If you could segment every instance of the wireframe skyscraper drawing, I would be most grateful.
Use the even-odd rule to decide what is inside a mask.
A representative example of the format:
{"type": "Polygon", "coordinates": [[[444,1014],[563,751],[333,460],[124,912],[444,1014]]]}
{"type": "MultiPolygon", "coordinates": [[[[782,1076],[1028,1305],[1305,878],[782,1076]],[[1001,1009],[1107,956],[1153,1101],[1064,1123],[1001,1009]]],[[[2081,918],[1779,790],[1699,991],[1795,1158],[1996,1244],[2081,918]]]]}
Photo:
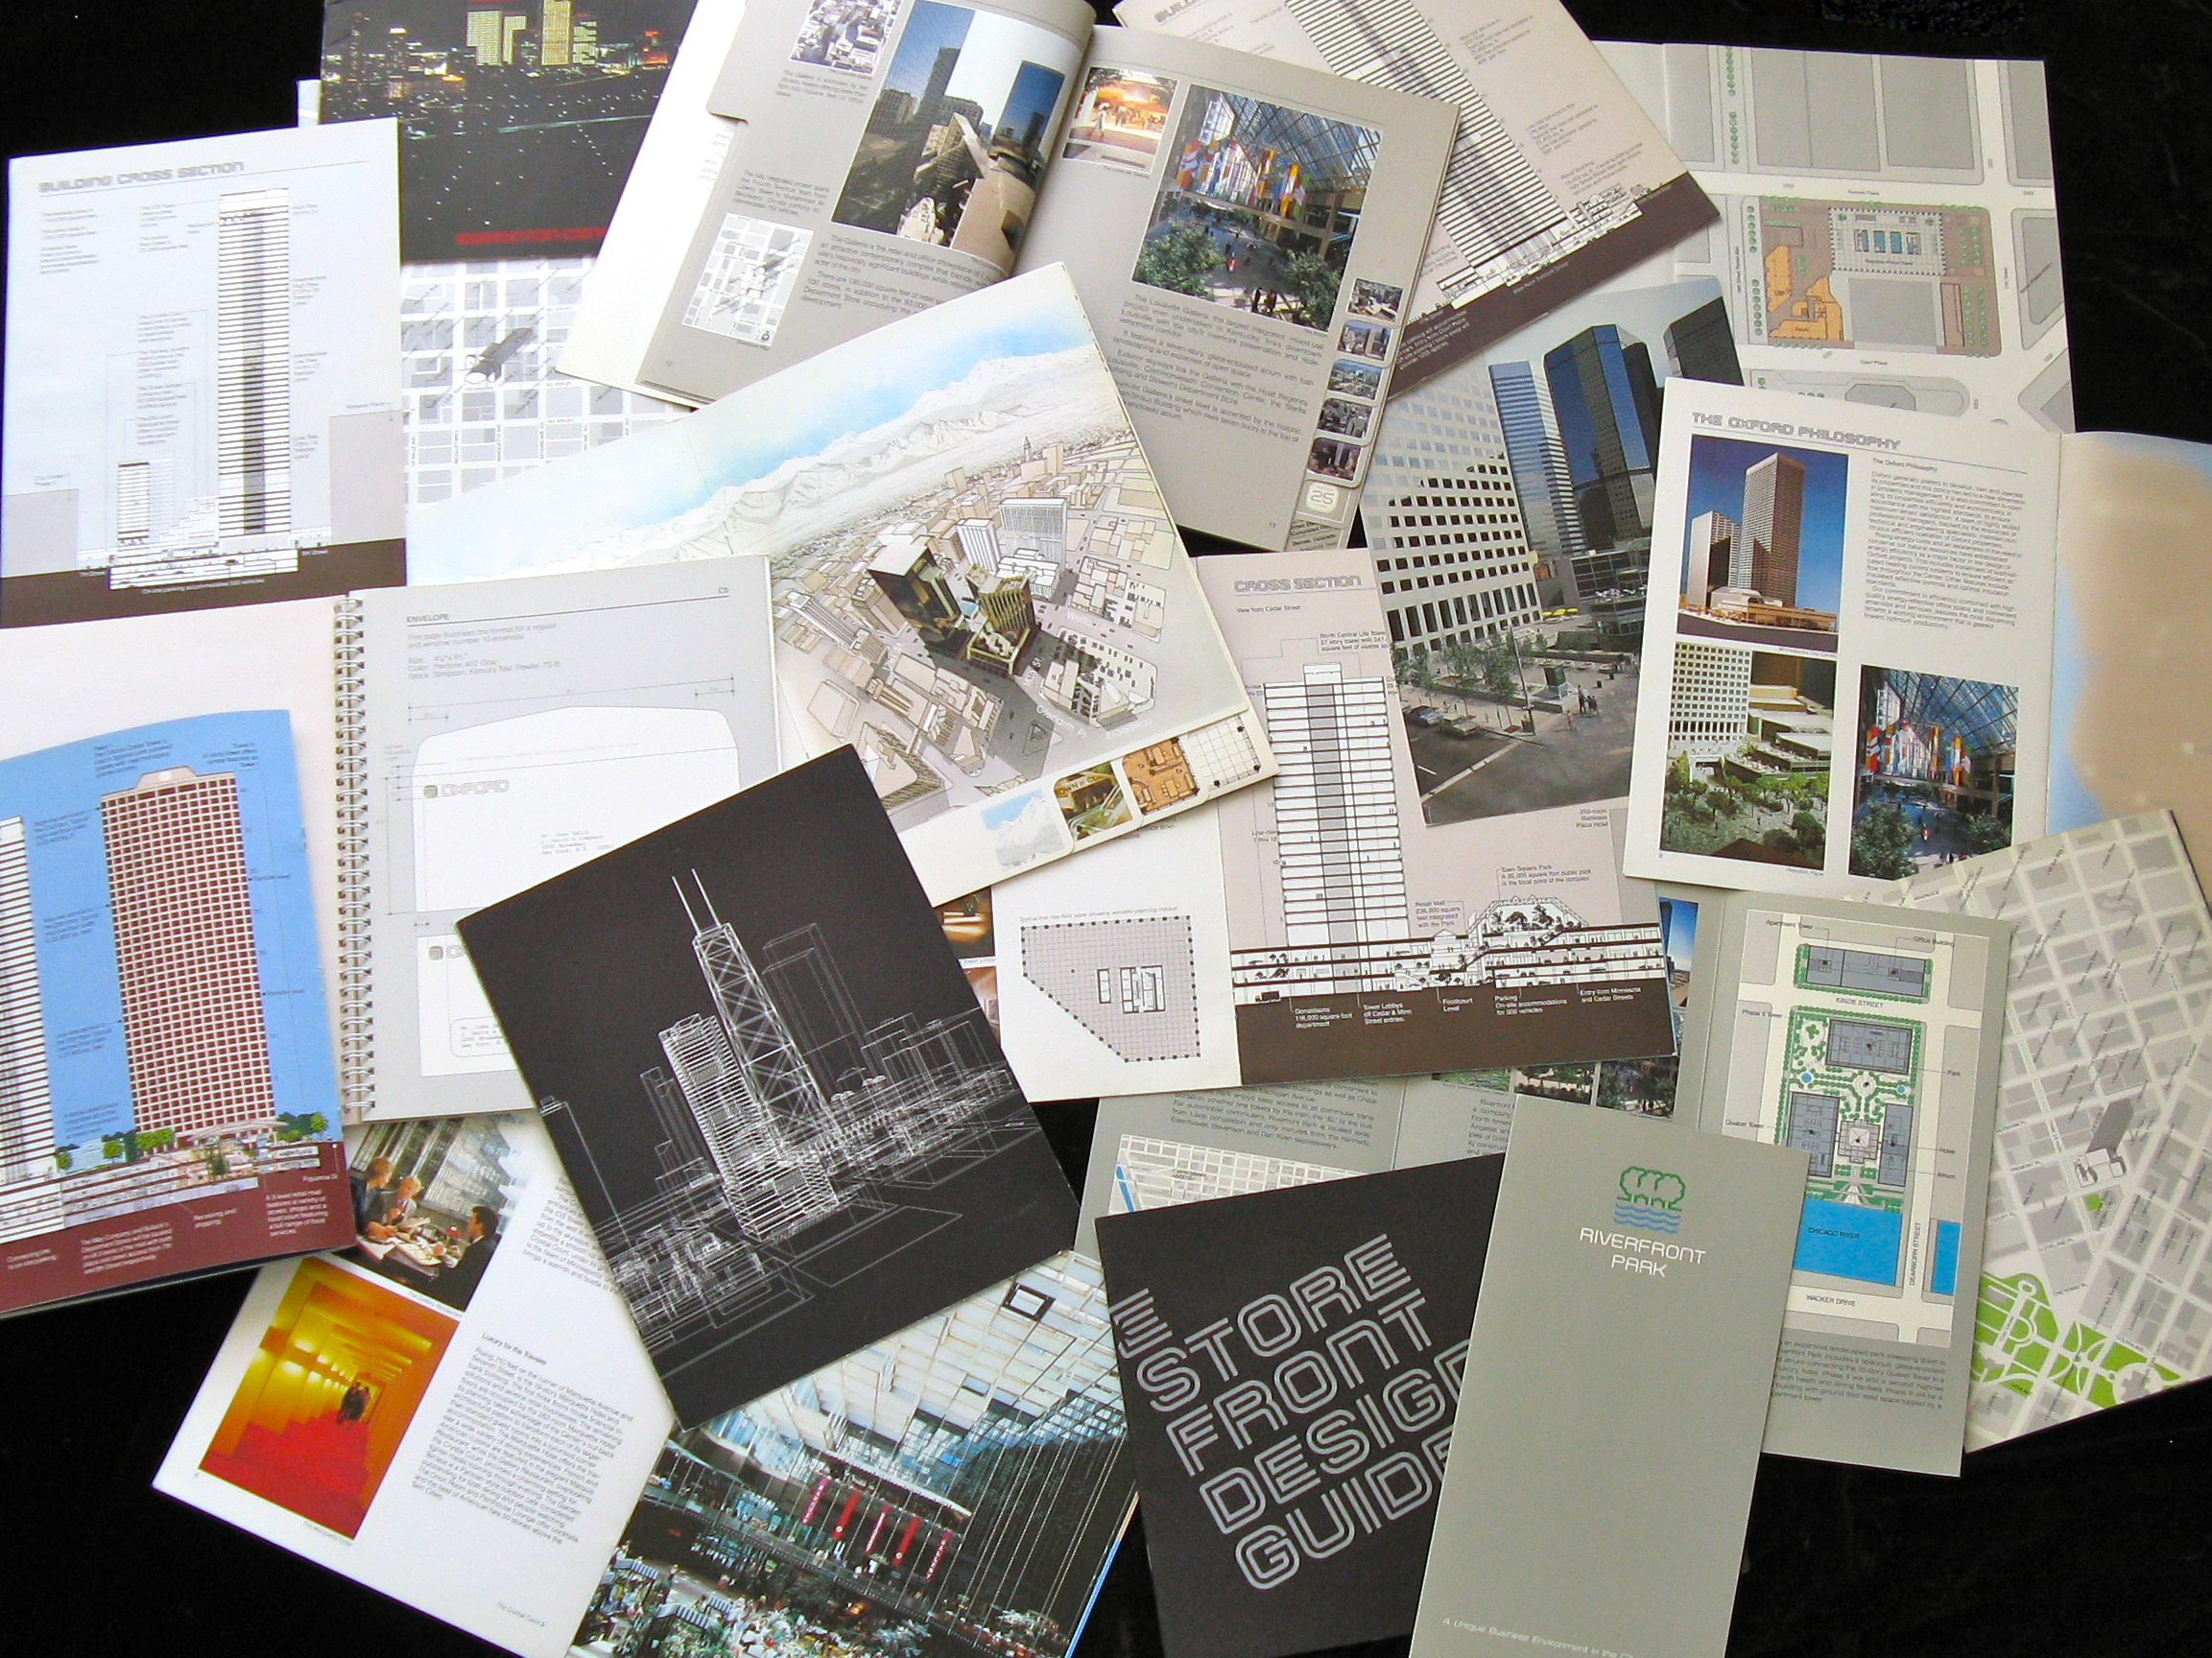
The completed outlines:
{"type": "Polygon", "coordinates": [[[50,1170],[54,1141],[51,1101],[45,1054],[42,1004],[36,954],[24,819],[0,818],[0,1187],[35,1177],[50,1170]]]}
{"type": "Polygon", "coordinates": [[[1745,472],[1743,532],[1749,544],[1748,584],[1772,604],[1796,605],[1799,545],[1806,472],[1802,463],[1778,451],[1745,472]]]}
{"type": "Polygon", "coordinates": [[[218,225],[217,409],[219,528],[225,537],[287,533],[291,528],[291,336],[290,191],[274,188],[223,195],[218,225]]]}
{"type": "Polygon", "coordinates": [[[1650,534],[1655,488],[1655,463],[1659,420],[1659,398],[1647,346],[1614,324],[1600,324],[1584,330],[1544,355],[1545,371],[1586,539],[1592,548],[1616,546],[1650,534]]]}
{"type": "Polygon", "coordinates": [[[181,1136],[267,1125],[274,1121],[274,1100],[235,774],[200,774],[182,766],[144,774],[132,788],[102,796],[101,811],[134,1126],[139,1132],[168,1128],[181,1136]]]}

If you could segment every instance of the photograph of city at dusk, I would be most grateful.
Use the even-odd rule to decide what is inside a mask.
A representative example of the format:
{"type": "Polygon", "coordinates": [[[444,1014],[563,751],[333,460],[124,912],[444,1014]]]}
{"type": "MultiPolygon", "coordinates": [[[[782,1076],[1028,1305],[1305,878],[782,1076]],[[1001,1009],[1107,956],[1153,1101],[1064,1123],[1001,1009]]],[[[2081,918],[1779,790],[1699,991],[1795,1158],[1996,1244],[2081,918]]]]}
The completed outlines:
{"type": "Polygon", "coordinates": [[[596,254],[693,9],[691,0],[331,0],[325,14],[321,112],[323,122],[397,117],[401,139],[402,257],[406,262],[492,258],[513,253],[596,254]]]}

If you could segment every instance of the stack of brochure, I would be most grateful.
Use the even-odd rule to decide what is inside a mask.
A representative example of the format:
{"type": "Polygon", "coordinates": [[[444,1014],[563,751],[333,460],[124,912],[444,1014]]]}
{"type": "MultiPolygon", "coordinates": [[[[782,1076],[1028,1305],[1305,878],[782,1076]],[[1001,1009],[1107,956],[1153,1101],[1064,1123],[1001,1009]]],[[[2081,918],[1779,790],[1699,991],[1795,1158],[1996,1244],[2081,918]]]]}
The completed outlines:
{"type": "Polygon", "coordinates": [[[2048,122],[2037,64],[1590,42],[1553,0],[1127,0],[1116,26],[1075,0],[642,0],[621,8],[334,0],[300,128],[12,163],[0,652],[0,1313],[256,1264],[262,1267],[155,1480],[160,1490],[516,1653],[1067,1657],[1140,1500],[1165,1651],[1260,1658],[1400,1637],[1418,1654],[1723,1652],[1760,1452],[1957,1478],[1964,1453],[2205,1376],[2212,1245],[2195,1193],[2212,1144],[2212,920],[2190,860],[2212,841],[2200,714],[2212,451],[2161,438],[2073,432],[2048,122]]]}

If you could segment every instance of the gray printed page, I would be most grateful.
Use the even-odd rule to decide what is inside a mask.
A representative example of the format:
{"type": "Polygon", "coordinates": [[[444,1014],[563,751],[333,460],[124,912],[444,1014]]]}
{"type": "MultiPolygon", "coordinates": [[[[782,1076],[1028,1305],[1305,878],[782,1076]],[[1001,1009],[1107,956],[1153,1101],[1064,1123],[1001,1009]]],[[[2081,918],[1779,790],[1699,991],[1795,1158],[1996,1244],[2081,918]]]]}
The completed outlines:
{"type": "Polygon", "coordinates": [[[1456,125],[1453,106],[1201,42],[1124,29],[1099,34],[1021,256],[1021,268],[1067,265],[1178,523],[1260,548],[1341,546],[1356,508],[1456,125]]]}
{"type": "Polygon", "coordinates": [[[987,9],[919,0],[750,0],[706,107],[743,125],[719,159],[718,176],[640,367],[643,380],[699,402],[719,397],[869,330],[1011,275],[1093,20],[1077,0],[997,0],[987,9]]]}
{"type": "Polygon", "coordinates": [[[364,595],[368,843],[363,878],[369,888],[369,1120],[527,1108],[531,1103],[455,928],[461,917],[766,778],[779,766],[766,559],[745,557],[364,595]]]}
{"type": "Polygon", "coordinates": [[[1765,1448],[1780,1454],[1948,1476],[1960,1472],[1976,1334],[1977,1298],[1991,1144],[1996,1120],[2009,923],[1834,901],[1737,894],[1707,909],[1714,935],[1699,957],[1698,1022],[1685,1038],[1682,1091],[1701,1129],[1806,1151],[1810,1165],[1765,1448]]]}
{"type": "Polygon", "coordinates": [[[1076,1249],[1096,1257],[1095,1222],[1098,1218],[1391,1170],[1405,1086],[1403,1079],[1346,1079],[1280,1086],[1251,1086],[1101,1100],[1080,1210],[1076,1249]]]}
{"type": "Polygon", "coordinates": [[[1527,1098],[1516,1108],[1412,1648],[1414,1658],[1558,1650],[1627,1658],[1719,1658],[1725,1646],[1807,1163],[1803,1153],[1527,1098]],[[1632,1546],[1591,1546],[1632,1534],[1632,1546]]]}

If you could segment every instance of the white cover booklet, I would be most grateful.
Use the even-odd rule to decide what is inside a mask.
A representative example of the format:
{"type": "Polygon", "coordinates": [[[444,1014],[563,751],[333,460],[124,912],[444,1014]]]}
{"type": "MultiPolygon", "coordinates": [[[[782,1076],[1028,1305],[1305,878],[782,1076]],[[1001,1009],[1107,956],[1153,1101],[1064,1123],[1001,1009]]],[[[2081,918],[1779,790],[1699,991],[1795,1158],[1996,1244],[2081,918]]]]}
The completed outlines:
{"type": "Polygon", "coordinates": [[[433,583],[759,553],[770,564],[779,681],[807,750],[856,746],[933,903],[948,901],[1273,774],[1267,745],[1066,272],[1052,267],[945,304],[833,349],[673,423],[417,511],[410,554],[416,581],[433,583]]]}
{"type": "Polygon", "coordinates": [[[930,0],[751,0],[736,24],[716,9],[693,27],[629,191],[653,212],[619,212],[564,364],[570,370],[697,403],[723,395],[888,322],[1019,273],[1064,262],[1083,299],[1180,523],[1263,547],[1340,544],[1350,524],[1381,388],[1348,396],[1330,386],[1340,360],[1389,376],[1455,129],[1450,104],[1169,36],[1104,29],[1077,0],[994,0],[979,7],[930,0]]]}
{"type": "Polygon", "coordinates": [[[397,262],[397,165],[394,123],[379,121],[13,159],[11,163],[3,527],[0,531],[0,624],[13,627],[323,595],[405,580],[397,262]]]}
{"type": "Polygon", "coordinates": [[[274,1265],[260,1272],[154,1481],[157,1489],[527,1658],[555,1658],[566,1648],[673,1422],[654,1371],[535,1114],[518,1112],[442,1124],[427,1139],[409,1124],[352,1130],[347,1137],[359,1214],[375,1212],[353,1249],[274,1265]],[[407,1191],[412,1219],[366,1206],[407,1191]]]}
{"type": "Polygon", "coordinates": [[[1662,428],[1641,672],[1652,690],[1639,703],[1625,866],[1633,875],[1803,894],[1858,895],[1933,864],[1994,849],[2042,833],[2049,779],[2061,437],[2044,432],[1677,379],[1670,388],[1662,428]]]}

